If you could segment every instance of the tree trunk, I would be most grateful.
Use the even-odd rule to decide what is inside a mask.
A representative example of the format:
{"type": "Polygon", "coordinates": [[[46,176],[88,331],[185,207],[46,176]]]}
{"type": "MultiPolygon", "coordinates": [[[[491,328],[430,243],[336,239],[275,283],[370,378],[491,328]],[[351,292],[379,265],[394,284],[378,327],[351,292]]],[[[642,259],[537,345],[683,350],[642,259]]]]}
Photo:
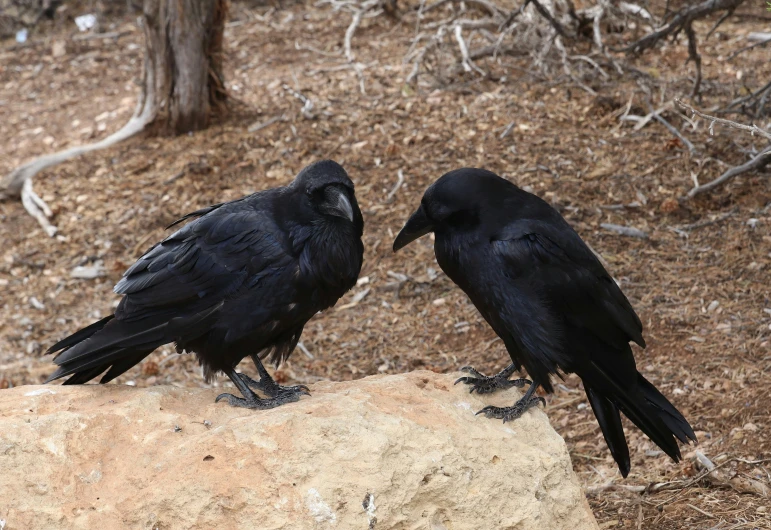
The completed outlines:
{"type": "Polygon", "coordinates": [[[139,101],[138,113],[150,116],[152,129],[161,133],[179,134],[206,128],[212,116],[222,109],[226,96],[222,74],[222,51],[224,24],[227,12],[227,0],[145,0],[143,8],[143,25],[146,41],[146,52],[142,95],[139,101]]]}

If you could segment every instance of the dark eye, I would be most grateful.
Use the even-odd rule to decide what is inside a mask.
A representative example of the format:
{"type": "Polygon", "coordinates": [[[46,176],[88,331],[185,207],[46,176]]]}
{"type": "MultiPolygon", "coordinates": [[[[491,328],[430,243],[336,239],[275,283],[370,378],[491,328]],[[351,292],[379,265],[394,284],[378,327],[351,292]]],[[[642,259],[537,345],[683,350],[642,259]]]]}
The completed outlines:
{"type": "Polygon", "coordinates": [[[450,213],[444,220],[445,223],[456,228],[463,229],[470,229],[478,224],[478,216],[475,211],[468,209],[460,210],[450,213]]]}

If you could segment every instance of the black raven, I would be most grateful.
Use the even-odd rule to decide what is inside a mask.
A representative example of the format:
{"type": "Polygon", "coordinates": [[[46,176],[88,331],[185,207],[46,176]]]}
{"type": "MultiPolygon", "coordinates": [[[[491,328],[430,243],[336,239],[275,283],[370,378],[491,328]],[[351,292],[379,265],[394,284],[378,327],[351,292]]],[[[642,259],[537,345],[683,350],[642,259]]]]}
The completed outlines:
{"type": "Polygon", "coordinates": [[[332,305],[357,282],[363,259],[363,219],[355,197],[353,183],[340,165],[328,160],[315,163],[302,170],[290,185],[258,192],[230,202],[213,205],[184,216],[171,227],[189,218],[197,218],[152,248],[127,270],[113,291],[124,296],[113,314],[79,331],[49,348],[48,353],[62,350],[53,360],[60,367],[46,382],[70,375],[65,384],[82,384],[107,371],[99,382],[108,382],[137,364],[160,345],[175,342],[177,351],[194,351],[208,382],[221,370],[232,380],[244,398],[222,393],[216,400],[226,398],[232,406],[265,409],[296,400],[309,390],[305,386],[281,387],[274,382],[260,361],[268,356],[277,365],[292,353],[309,318],[332,305]],[[250,355],[261,378],[257,382],[234,369],[245,357],[250,355]],[[249,387],[263,391],[269,398],[260,400],[249,387]]]}
{"type": "Polygon", "coordinates": [[[509,376],[524,365],[533,382],[523,398],[509,408],[485,407],[480,413],[506,421],[516,418],[543,399],[533,395],[539,385],[551,394],[550,374],[575,373],[582,378],[585,391],[611,452],[624,478],[630,470],[630,458],[619,414],[620,410],[669,456],[678,462],[681,457],[675,437],[683,443],[696,439],[693,430],[681,413],[637,371],[630,340],[645,348],[641,322],[625,296],[589,248],[556,210],[544,201],[491,172],[479,169],[460,169],[447,173],[427,189],[418,208],[398,235],[393,246],[395,252],[422,235],[435,232],[435,254],[440,267],[465,292],[503,342],[514,363],[496,376],[487,377],[467,366],[464,370],[473,376],[459,379],[481,393],[531,383],[523,379],[508,381],[509,376]]]}

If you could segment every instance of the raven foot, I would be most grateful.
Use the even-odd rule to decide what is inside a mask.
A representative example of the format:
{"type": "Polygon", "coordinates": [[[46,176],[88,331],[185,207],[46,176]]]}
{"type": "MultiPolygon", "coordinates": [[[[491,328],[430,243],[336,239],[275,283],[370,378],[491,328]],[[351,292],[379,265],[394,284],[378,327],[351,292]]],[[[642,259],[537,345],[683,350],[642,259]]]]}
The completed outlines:
{"type": "Polygon", "coordinates": [[[512,421],[520,417],[528,410],[536,406],[539,402],[546,406],[545,398],[539,396],[533,397],[526,395],[510,407],[503,407],[489,406],[485,407],[475,414],[483,414],[488,418],[502,419],[504,423],[508,421],[512,421]]]}
{"type": "Polygon", "coordinates": [[[287,403],[299,401],[301,394],[309,395],[309,391],[301,389],[295,390],[298,387],[282,387],[282,391],[276,396],[266,399],[262,399],[254,395],[244,398],[238,397],[234,395],[226,393],[221,394],[214,400],[217,402],[226,399],[231,406],[252,409],[271,409],[287,403]]]}
{"type": "Polygon", "coordinates": [[[225,398],[231,406],[252,409],[271,409],[287,403],[299,401],[301,394],[310,395],[308,388],[302,385],[290,387],[283,387],[275,383],[265,371],[261,381],[255,381],[244,374],[237,373],[233,368],[228,368],[225,372],[244,397],[240,397],[227,393],[220,394],[214,401],[219,402],[225,398]],[[251,385],[269,395],[267,399],[260,398],[250,389],[251,385]]]}
{"type": "Polygon", "coordinates": [[[471,377],[467,376],[462,377],[456,380],[454,384],[463,383],[471,386],[470,393],[476,392],[480,394],[487,394],[492,393],[498,390],[504,390],[514,387],[521,388],[528,384],[532,384],[529,380],[522,378],[511,380],[508,378],[516,371],[516,367],[512,364],[494,376],[486,376],[470,366],[463,366],[460,371],[471,374],[471,377]]]}
{"type": "Polygon", "coordinates": [[[262,392],[271,398],[275,398],[288,393],[302,395],[300,394],[310,395],[309,389],[306,385],[288,386],[282,386],[278,384],[271,378],[262,378],[258,381],[254,380],[244,373],[239,373],[238,375],[245,384],[251,388],[262,392]]]}

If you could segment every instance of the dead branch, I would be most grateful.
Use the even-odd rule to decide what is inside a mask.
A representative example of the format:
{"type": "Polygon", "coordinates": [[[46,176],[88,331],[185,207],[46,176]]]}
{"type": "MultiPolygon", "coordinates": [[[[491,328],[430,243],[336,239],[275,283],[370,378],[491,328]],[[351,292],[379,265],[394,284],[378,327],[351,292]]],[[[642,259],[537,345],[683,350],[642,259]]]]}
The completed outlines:
{"type": "MultiPolygon", "coordinates": [[[[688,200],[699,194],[709,191],[723,184],[729,180],[737,176],[757,169],[761,169],[771,162],[771,145],[769,145],[750,160],[742,165],[730,168],[719,177],[705,184],[700,185],[695,178],[695,186],[680,200],[688,200]]],[[[709,129],[710,135],[714,134],[714,125],[717,123],[736,129],[744,130],[750,132],[753,136],[757,134],[771,141],[771,133],[754,125],[744,125],[728,120],[705,114],[676,98],[675,103],[682,108],[691,113],[692,117],[698,116],[710,122],[709,129]]]]}
{"type": "MultiPolygon", "coordinates": [[[[487,0],[465,0],[465,3],[479,6],[495,17],[499,17],[503,20],[505,17],[504,12],[493,3],[487,0]]],[[[426,13],[451,2],[462,1],[460,0],[438,0],[438,1],[425,7],[421,12],[426,13]]]]}
{"type": "Polygon", "coordinates": [[[569,38],[568,34],[563,27],[542,4],[537,0],[529,0],[535,7],[538,12],[548,21],[557,33],[559,35],[564,38],[569,38]]]}
{"type": "Polygon", "coordinates": [[[397,173],[397,181],[391,190],[386,197],[386,203],[392,202],[396,194],[402,185],[404,181],[404,176],[403,172],[400,168],[397,173]]]}
{"type": "MultiPolygon", "coordinates": [[[[569,40],[572,48],[579,19],[571,3],[563,0],[524,0],[520,6],[506,13],[490,0],[472,0],[462,4],[476,8],[477,14],[463,8],[453,11],[448,18],[433,20],[421,26],[421,21],[426,14],[448,4],[454,4],[462,0],[439,0],[430,5],[418,9],[415,37],[405,58],[405,64],[411,64],[411,70],[407,77],[407,83],[413,83],[422,69],[430,72],[441,81],[463,73],[475,73],[486,76],[485,70],[474,62],[478,59],[519,53],[533,55],[536,66],[545,70],[553,66],[551,59],[557,59],[557,64],[562,64],[563,70],[576,84],[591,93],[596,93],[581,80],[591,68],[604,78],[609,77],[604,67],[589,54],[568,52],[563,42],[555,43],[555,39],[569,40]],[[490,44],[472,48],[474,36],[480,36],[490,44]],[[425,30],[435,30],[434,35],[425,30]]],[[[617,71],[623,71],[607,53],[605,47],[600,44],[600,48],[617,71]]],[[[603,6],[611,4],[605,0],[598,0],[603,6]]]]}
{"type": "Polygon", "coordinates": [[[367,0],[355,11],[351,23],[347,29],[345,35],[344,43],[345,55],[349,62],[353,63],[355,58],[353,54],[351,41],[356,30],[359,26],[365,14],[374,7],[379,4],[379,0],[367,0]]]}
{"type": "Polygon", "coordinates": [[[761,169],[771,162],[771,145],[764,150],[749,161],[742,165],[731,168],[716,179],[705,184],[693,187],[683,199],[688,200],[699,194],[709,191],[721,185],[737,176],[757,169],[761,169]]]}
{"type": "Polygon", "coordinates": [[[619,225],[608,223],[601,223],[600,226],[605,229],[627,237],[634,237],[642,239],[646,239],[649,237],[647,233],[641,230],[631,227],[627,227],[619,225]]]}
{"type": "Polygon", "coordinates": [[[462,36],[462,27],[459,25],[455,25],[454,30],[454,35],[459,47],[462,57],[462,66],[466,72],[476,71],[484,76],[484,72],[474,64],[470,57],[468,48],[462,36]]]}
{"type": "MultiPolygon", "coordinates": [[[[381,0],[367,0],[360,4],[351,1],[329,0],[322,0],[314,5],[319,6],[325,4],[331,5],[334,11],[338,11],[342,9],[351,10],[353,14],[351,22],[346,30],[344,37],[344,50],[345,58],[348,63],[344,69],[352,69],[356,74],[359,81],[360,92],[364,95],[366,94],[364,74],[365,65],[355,60],[355,56],[352,47],[352,40],[356,31],[365,17],[372,17],[377,16],[384,11],[378,6],[381,6],[381,0]]],[[[321,52],[325,55],[331,55],[325,52],[321,52]]]]}
{"type": "Polygon", "coordinates": [[[49,237],[53,237],[57,233],[57,228],[51,224],[48,220],[53,214],[45,202],[33,191],[31,178],[29,178],[23,183],[21,194],[21,201],[25,209],[32,217],[36,219],[49,237]]]}
{"type": "Polygon", "coordinates": [[[294,97],[300,101],[303,105],[301,109],[301,113],[305,119],[311,120],[315,119],[315,115],[313,112],[314,106],[315,106],[312,100],[301,93],[296,91],[286,84],[282,84],[282,88],[294,97]]]}
{"type": "Polygon", "coordinates": [[[656,120],[663,124],[668,130],[686,146],[691,154],[695,153],[695,148],[693,144],[680,133],[680,131],[663,118],[660,113],[653,110],[652,106],[649,101],[645,101],[649,111],[653,116],[656,120]]]}
{"type": "Polygon", "coordinates": [[[727,11],[727,16],[722,18],[715,26],[710,33],[742,4],[745,0],[708,0],[694,6],[686,7],[677,13],[667,25],[645,36],[622,50],[636,55],[655,46],[658,42],[671,36],[675,38],[680,32],[685,32],[688,39],[689,60],[694,62],[696,69],[696,75],[692,92],[692,97],[699,96],[702,76],[701,69],[701,57],[698,52],[696,35],[693,26],[693,22],[716,12],[727,11]]]}
{"type": "Polygon", "coordinates": [[[732,128],[749,131],[753,136],[757,134],[771,141],[771,133],[765,130],[760,128],[753,124],[749,126],[745,125],[729,120],[719,118],[705,114],[695,109],[678,98],[673,99],[677,105],[691,113],[692,116],[698,116],[711,122],[709,129],[711,135],[714,134],[714,125],[717,123],[728,126],[732,128]]]}
{"type": "Polygon", "coordinates": [[[675,36],[684,30],[696,20],[703,18],[717,11],[729,10],[733,11],[745,0],[707,0],[704,2],[684,9],[677,13],[667,25],[645,36],[628,46],[623,51],[639,54],[644,51],[653,47],[661,40],[670,36],[675,36]]]}
{"type": "Polygon", "coordinates": [[[712,219],[700,221],[698,222],[674,227],[670,227],[671,230],[688,239],[689,235],[688,232],[702,228],[716,224],[726,220],[736,213],[737,209],[735,208],[712,219]]]}
{"type": "Polygon", "coordinates": [[[741,493],[748,493],[767,497],[769,493],[769,488],[761,482],[748,477],[740,476],[738,473],[729,471],[724,468],[720,469],[705,455],[698,450],[694,452],[696,457],[695,461],[696,467],[706,471],[705,480],[715,486],[720,487],[727,487],[741,493]]]}
{"type": "Polygon", "coordinates": [[[746,114],[747,109],[745,104],[750,101],[755,100],[756,104],[754,115],[756,119],[760,117],[764,108],[766,99],[771,91],[771,81],[754,92],[746,96],[733,100],[726,108],[723,112],[727,112],[740,106],[742,107],[742,112],[746,114]]]}

